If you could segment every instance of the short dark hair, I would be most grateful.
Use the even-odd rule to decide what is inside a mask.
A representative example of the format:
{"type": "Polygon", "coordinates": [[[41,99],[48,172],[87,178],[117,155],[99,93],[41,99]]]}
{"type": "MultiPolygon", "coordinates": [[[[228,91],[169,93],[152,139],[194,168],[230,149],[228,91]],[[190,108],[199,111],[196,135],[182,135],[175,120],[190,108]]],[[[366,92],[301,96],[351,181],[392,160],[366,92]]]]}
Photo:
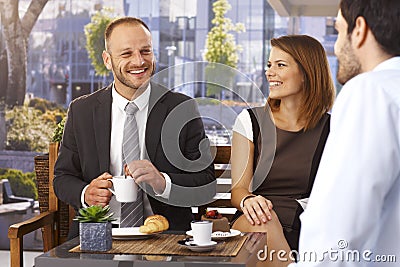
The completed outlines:
{"type": "Polygon", "coordinates": [[[371,30],[375,38],[385,52],[391,55],[398,56],[400,55],[400,27],[397,25],[400,25],[400,0],[341,0],[340,5],[341,12],[348,25],[348,35],[354,30],[356,19],[361,16],[365,19],[368,26],[371,30]]]}
{"type": "MultiPolygon", "coordinates": [[[[104,37],[106,44],[107,44],[112,33],[115,28],[116,27],[123,24],[140,25],[141,25],[150,32],[151,32],[149,28],[144,21],[139,18],[133,17],[123,17],[112,20],[108,25],[107,25],[104,33],[104,37]]],[[[108,47],[105,48],[108,50],[108,47]]]]}

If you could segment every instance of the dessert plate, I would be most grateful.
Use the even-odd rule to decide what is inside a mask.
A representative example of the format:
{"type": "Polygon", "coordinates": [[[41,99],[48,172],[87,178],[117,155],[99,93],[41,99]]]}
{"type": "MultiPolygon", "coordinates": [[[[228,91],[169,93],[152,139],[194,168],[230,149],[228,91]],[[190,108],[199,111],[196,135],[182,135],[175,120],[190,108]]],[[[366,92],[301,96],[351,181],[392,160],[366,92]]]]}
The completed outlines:
{"type": "Polygon", "coordinates": [[[183,240],[178,241],[178,245],[179,244],[195,252],[203,252],[210,251],[216,248],[216,247],[218,243],[214,241],[212,241],[208,244],[202,245],[196,245],[192,239],[185,239],[183,240]]]}
{"type": "Polygon", "coordinates": [[[125,228],[112,228],[112,238],[118,240],[126,240],[141,239],[145,239],[162,232],[150,233],[142,233],[139,231],[139,227],[127,227],[125,228]]]}
{"type": "MultiPolygon", "coordinates": [[[[213,232],[211,236],[213,240],[224,240],[224,239],[240,235],[242,233],[239,231],[234,229],[230,229],[230,232],[223,232],[219,231],[213,232]]],[[[192,231],[190,230],[186,232],[187,235],[192,236],[193,236],[192,231]]]]}

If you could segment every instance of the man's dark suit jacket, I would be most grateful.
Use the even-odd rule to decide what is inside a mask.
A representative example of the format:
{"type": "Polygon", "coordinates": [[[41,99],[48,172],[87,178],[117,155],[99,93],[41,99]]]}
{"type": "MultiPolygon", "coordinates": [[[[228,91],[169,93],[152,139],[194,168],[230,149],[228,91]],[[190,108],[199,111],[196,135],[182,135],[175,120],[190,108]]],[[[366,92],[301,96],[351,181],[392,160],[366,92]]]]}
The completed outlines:
{"type": "MultiPolygon", "coordinates": [[[[69,109],[59,154],[55,167],[54,189],[58,198],[78,210],[81,206],[81,193],[85,186],[104,172],[109,172],[110,160],[110,144],[111,128],[112,84],[90,95],[81,97],[71,102],[69,109]]],[[[205,169],[195,172],[182,171],[169,162],[164,152],[160,142],[163,122],[174,108],[182,103],[191,99],[187,96],[169,91],[163,87],[152,83],[149,105],[149,114],[146,129],[145,141],[149,159],[160,172],[167,173],[171,178],[172,186],[170,198],[179,195],[174,189],[174,185],[189,186],[214,185],[210,187],[209,199],[215,194],[215,179],[213,164],[209,164],[205,169]]],[[[200,141],[206,138],[202,122],[196,106],[193,102],[185,112],[193,113],[195,118],[182,127],[179,137],[179,145],[182,153],[188,160],[194,160],[200,157],[199,147],[200,141]]],[[[193,217],[190,207],[181,207],[170,205],[160,201],[153,195],[148,197],[154,214],[161,214],[169,220],[171,230],[188,230],[193,217]]],[[[78,236],[78,228],[76,224],[71,227],[69,237],[78,236]]],[[[181,195],[191,196],[190,193],[181,195]]],[[[179,127],[179,121],[175,121],[179,127]]],[[[177,139],[175,135],[170,137],[177,139]]]]}

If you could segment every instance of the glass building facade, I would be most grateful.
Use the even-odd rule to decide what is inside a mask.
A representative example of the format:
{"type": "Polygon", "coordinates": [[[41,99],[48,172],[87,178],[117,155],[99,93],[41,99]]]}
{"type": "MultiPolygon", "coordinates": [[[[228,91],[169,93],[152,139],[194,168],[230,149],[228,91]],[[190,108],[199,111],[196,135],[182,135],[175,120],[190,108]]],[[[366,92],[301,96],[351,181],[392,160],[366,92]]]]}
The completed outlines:
{"type": "MultiPolygon", "coordinates": [[[[96,76],[92,67],[85,48],[84,26],[90,22],[91,15],[104,7],[112,7],[116,16],[126,15],[140,17],[148,24],[152,32],[154,50],[157,60],[158,71],[162,71],[168,67],[177,64],[189,62],[202,61],[205,50],[205,43],[208,31],[212,28],[211,22],[213,18],[212,5],[215,0],[99,0],[95,1],[83,0],[53,0],[48,3],[36,24],[30,38],[27,79],[27,92],[34,96],[41,97],[66,105],[73,99],[81,95],[89,93],[112,81],[111,75],[104,77],[96,76]]],[[[320,40],[326,48],[334,77],[336,70],[336,59],[333,55],[333,46],[336,36],[333,26],[333,18],[325,17],[279,17],[266,0],[228,0],[233,8],[226,13],[233,23],[242,22],[245,26],[246,32],[234,34],[237,42],[243,49],[239,56],[238,70],[249,78],[260,88],[264,95],[268,95],[268,86],[266,82],[264,72],[270,48],[269,40],[274,37],[286,34],[308,34],[320,40]]],[[[189,80],[199,74],[187,68],[183,73],[174,73],[172,81],[189,80]]],[[[250,97],[253,84],[239,78],[233,85],[237,90],[248,91],[250,97]]],[[[194,86],[183,92],[195,97],[205,96],[206,91],[200,86],[194,86]]],[[[30,1],[20,0],[22,9],[30,1]]]]}

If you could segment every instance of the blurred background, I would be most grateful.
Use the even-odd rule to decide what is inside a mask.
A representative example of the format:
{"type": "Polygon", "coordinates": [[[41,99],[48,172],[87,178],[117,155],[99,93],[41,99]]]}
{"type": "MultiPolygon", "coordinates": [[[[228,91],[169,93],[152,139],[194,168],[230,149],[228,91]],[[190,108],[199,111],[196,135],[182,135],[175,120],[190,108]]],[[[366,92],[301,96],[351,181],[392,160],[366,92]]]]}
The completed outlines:
{"type": "MultiPolygon", "coordinates": [[[[33,156],[46,153],[57,125],[65,116],[67,107],[73,99],[93,92],[112,82],[112,75],[101,70],[102,62],[97,62],[91,54],[100,55],[103,46],[101,24],[113,18],[124,15],[139,17],[145,21],[152,31],[154,52],[157,59],[157,71],[167,87],[197,99],[208,137],[214,144],[230,144],[232,126],[237,115],[243,108],[265,104],[265,99],[268,95],[268,86],[264,74],[269,55],[271,38],[289,34],[308,34],[319,40],[326,49],[333,77],[336,77],[337,61],[332,50],[337,36],[334,25],[339,0],[308,0],[304,1],[286,0],[114,0],[0,0],[0,114],[0,249],[8,249],[7,229],[10,224],[24,220],[38,212],[33,156]],[[205,82],[207,65],[212,62],[221,63],[234,68],[235,72],[229,80],[227,88],[210,88],[205,82]],[[222,16],[226,23],[232,26],[228,33],[231,37],[225,45],[219,44],[211,33],[215,24],[212,20],[218,15],[212,10],[215,5],[225,8],[222,16]],[[216,48],[233,57],[231,61],[212,61],[216,48]],[[19,32],[19,39],[12,35],[12,31],[19,32]]],[[[24,244],[27,249],[41,250],[41,233],[33,233],[24,244]]],[[[336,89],[340,92],[340,87],[336,82],[336,89]]]]}

